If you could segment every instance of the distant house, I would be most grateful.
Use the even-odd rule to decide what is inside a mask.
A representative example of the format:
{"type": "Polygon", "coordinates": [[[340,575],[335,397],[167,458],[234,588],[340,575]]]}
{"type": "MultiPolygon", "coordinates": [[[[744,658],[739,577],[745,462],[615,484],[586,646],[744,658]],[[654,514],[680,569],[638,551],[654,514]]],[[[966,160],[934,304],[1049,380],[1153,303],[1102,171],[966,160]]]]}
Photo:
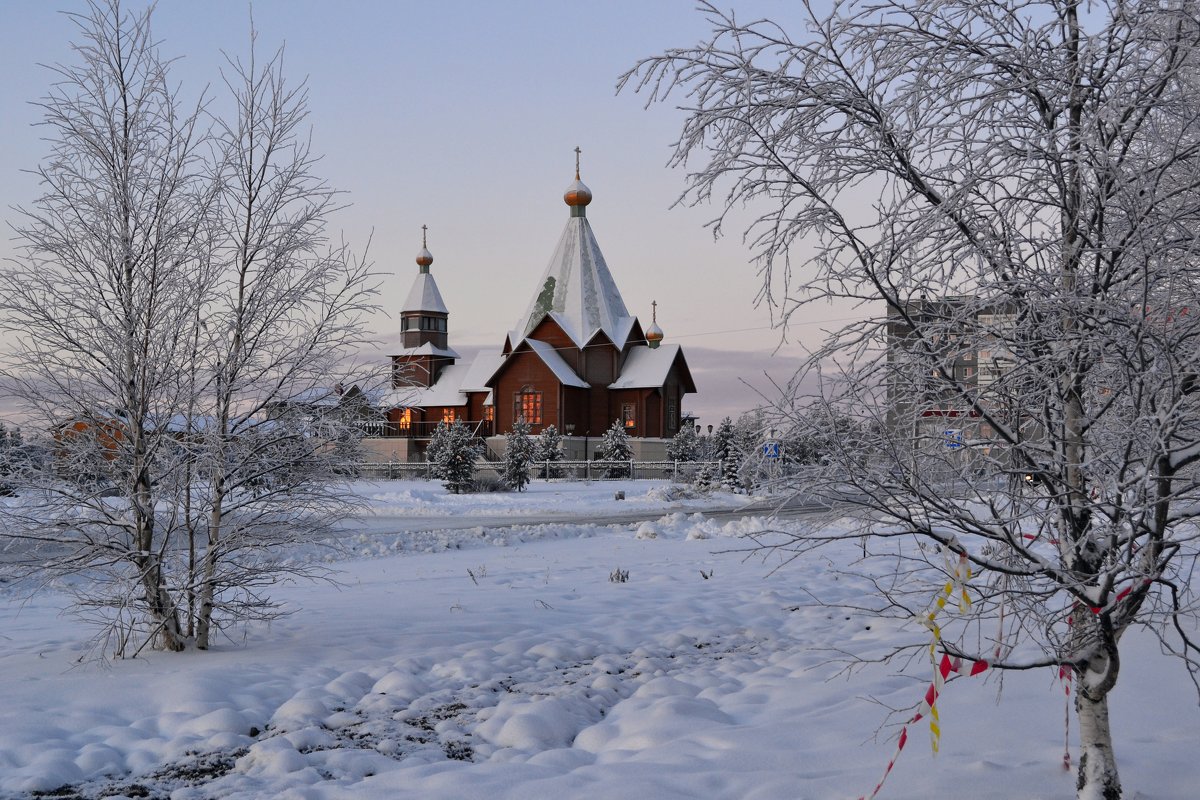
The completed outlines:
{"type": "Polygon", "coordinates": [[[91,420],[76,418],[60,423],[54,427],[51,434],[57,449],[56,455],[60,460],[85,452],[104,461],[114,461],[120,454],[120,450],[127,439],[125,421],[117,414],[109,418],[91,420]]]}
{"type": "Polygon", "coordinates": [[[585,214],[592,195],[577,173],[563,197],[571,212],[559,242],[525,309],[497,352],[481,354],[467,364],[449,345],[449,312],[430,269],[434,259],[424,239],[416,260],[418,272],[400,315],[403,350],[391,356],[392,390],[385,403],[388,441],[377,444],[377,452],[401,459],[418,459],[430,434],[440,421],[463,420],[481,437],[491,437],[494,451],[518,418],[525,418],[535,434],[551,424],[568,437],[568,456],[585,457],[589,443],[618,420],[635,440],[635,452],[654,456],[680,428],[683,398],[697,390],[680,345],[663,343],[664,334],[654,319],[646,329],[627,309],[585,214]]]}

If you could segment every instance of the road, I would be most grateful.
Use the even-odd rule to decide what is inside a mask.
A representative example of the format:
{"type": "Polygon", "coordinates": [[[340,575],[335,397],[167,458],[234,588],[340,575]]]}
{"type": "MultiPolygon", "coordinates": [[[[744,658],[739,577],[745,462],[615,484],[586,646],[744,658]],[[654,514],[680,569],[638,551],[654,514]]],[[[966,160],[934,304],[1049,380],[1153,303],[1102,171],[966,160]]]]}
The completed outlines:
{"type": "Polygon", "coordinates": [[[597,513],[593,507],[585,512],[576,511],[544,512],[516,515],[466,515],[450,517],[434,516],[392,517],[378,520],[378,524],[371,526],[371,533],[394,534],[416,531],[456,530],[478,528],[502,528],[518,526],[550,524],[593,524],[597,525],[632,524],[658,519],[672,513],[700,513],[709,519],[727,520],[755,516],[776,516],[793,518],[827,511],[829,506],[798,497],[750,501],[729,507],[700,509],[679,505],[673,505],[626,511],[597,513]]]}

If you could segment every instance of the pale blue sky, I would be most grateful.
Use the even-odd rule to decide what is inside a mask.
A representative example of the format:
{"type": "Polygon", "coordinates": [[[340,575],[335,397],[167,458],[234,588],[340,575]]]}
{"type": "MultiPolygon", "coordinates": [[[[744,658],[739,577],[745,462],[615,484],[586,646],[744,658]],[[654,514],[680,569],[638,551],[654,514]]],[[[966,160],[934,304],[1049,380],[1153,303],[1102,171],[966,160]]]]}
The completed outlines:
{"type": "MultiPolygon", "coordinates": [[[[644,96],[613,93],[618,76],[642,57],[697,42],[707,33],[706,19],[686,0],[453,2],[260,0],[252,5],[261,48],[286,44],[288,76],[309,81],[313,142],[325,156],[321,173],[353,203],[334,222],[359,247],[374,233],[372,252],[377,270],[388,275],[380,301],[393,315],[372,321],[383,357],[397,339],[398,311],[413,278],[421,224],[428,224],[434,271],[450,314],[451,345],[462,351],[499,347],[534,290],[568,215],[560,195],[573,177],[574,146],[583,148],[582,177],[595,194],[588,216],[628,307],[648,325],[654,299],[667,339],[683,344],[701,394],[684,405],[707,423],[760,402],[736,377],[764,387],[763,370],[785,379],[798,362],[800,348],[789,344],[771,358],[779,339],[766,309],[753,307],[759,279],[737,234],[715,243],[703,225],[713,209],[669,209],[683,186],[683,173],[664,168],[680,124],[680,113],[662,104],[643,111],[644,96]]],[[[38,193],[33,179],[21,173],[45,155],[31,101],[45,93],[52,76],[36,64],[69,60],[74,27],[57,9],[79,10],[83,4],[64,0],[0,0],[0,106],[4,135],[0,158],[0,207],[7,223],[13,205],[28,204],[38,193]]],[[[195,97],[206,84],[219,91],[220,51],[245,52],[251,6],[244,0],[161,0],[152,19],[165,54],[183,58],[172,71],[187,97],[195,97]]],[[[799,5],[781,0],[731,3],[745,18],[767,14],[799,31],[799,5]]],[[[6,236],[0,256],[13,254],[6,236]]],[[[793,332],[817,332],[816,322],[793,332]]]]}

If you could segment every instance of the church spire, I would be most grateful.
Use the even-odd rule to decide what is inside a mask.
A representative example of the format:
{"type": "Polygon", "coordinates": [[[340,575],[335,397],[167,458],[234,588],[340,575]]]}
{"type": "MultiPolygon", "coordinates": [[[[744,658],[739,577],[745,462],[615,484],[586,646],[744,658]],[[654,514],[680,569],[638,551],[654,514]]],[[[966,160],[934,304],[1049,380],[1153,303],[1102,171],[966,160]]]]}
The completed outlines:
{"type": "MultiPolygon", "coordinates": [[[[402,314],[413,314],[430,313],[443,317],[448,314],[447,310],[430,269],[433,257],[427,246],[427,226],[422,225],[422,246],[415,259],[419,270],[402,309],[402,314]]],[[[444,324],[439,328],[444,331],[444,324]]]]}
{"type": "MultiPolygon", "coordinates": [[[[513,348],[523,339],[549,314],[553,314],[557,323],[579,348],[584,347],[597,331],[602,331],[617,347],[623,347],[635,322],[628,312],[585,215],[584,208],[593,199],[590,190],[578,179],[568,187],[564,200],[572,210],[550,261],[534,289],[534,297],[510,334],[509,340],[513,348]]],[[[576,147],[577,163],[581,151],[576,147]]]]}

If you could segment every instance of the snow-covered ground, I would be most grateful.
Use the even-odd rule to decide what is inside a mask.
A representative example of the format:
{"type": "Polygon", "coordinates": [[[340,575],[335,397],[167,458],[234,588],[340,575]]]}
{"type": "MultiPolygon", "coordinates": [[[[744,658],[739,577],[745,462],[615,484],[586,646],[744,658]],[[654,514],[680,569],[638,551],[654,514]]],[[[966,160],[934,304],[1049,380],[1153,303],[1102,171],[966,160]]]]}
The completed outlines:
{"type": "MultiPolygon", "coordinates": [[[[679,500],[661,483],[534,484],[529,494],[449,496],[431,482],[362,484],[373,513],[345,533],[349,548],[334,565],[342,584],[283,585],[274,594],[298,612],[204,653],[146,654],[128,661],[77,663],[87,632],[60,614],[66,597],[50,591],[23,603],[11,592],[0,597],[0,798],[22,797],[70,786],[60,797],[283,798],[779,798],[853,798],[870,793],[895,749],[896,724],[881,728],[889,708],[910,708],[924,692],[928,671],[871,666],[847,677],[832,660],[845,645],[880,648],[921,635],[863,616],[835,613],[811,602],[853,599],[866,591],[819,559],[787,566],[744,552],[743,534],[764,528],[761,518],[716,523],[702,509],[733,499],[679,500]],[[439,520],[511,518],[576,511],[578,524],[482,525],[435,533],[439,520]],[[598,527],[587,520],[638,507],[665,510],[659,521],[598,527]],[[629,571],[624,584],[609,581],[617,568],[629,571]]],[[[880,795],[885,798],[1071,798],[1074,776],[1063,770],[1064,694],[1050,670],[951,680],[941,698],[942,753],[932,757],[926,728],[917,725],[880,795]]],[[[1113,723],[1127,797],[1194,799],[1200,770],[1195,758],[1200,722],[1195,691],[1177,664],[1162,658],[1149,638],[1132,633],[1113,703],[1113,723]]],[[[325,548],[295,552],[296,558],[334,558],[325,548]]]]}

